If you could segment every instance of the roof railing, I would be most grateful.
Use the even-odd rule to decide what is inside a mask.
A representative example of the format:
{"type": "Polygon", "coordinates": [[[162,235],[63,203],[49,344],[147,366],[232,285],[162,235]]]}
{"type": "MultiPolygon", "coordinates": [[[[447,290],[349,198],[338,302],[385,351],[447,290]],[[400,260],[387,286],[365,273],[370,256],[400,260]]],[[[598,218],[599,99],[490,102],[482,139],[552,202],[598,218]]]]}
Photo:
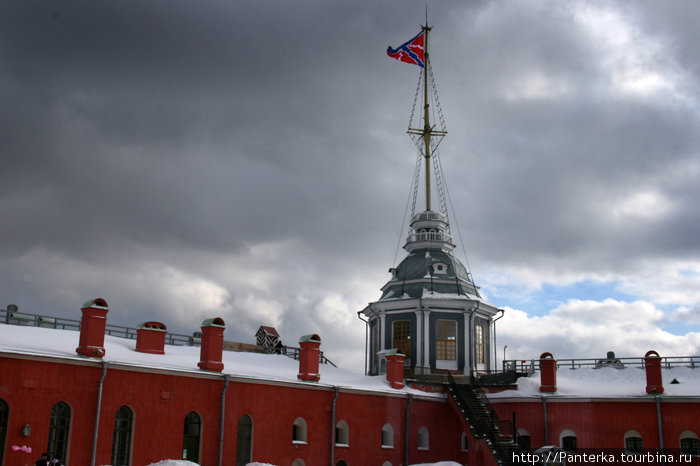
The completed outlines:
{"type": "MultiPolygon", "coordinates": [[[[80,331],[81,320],[47,316],[27,313],[21,313],[11,309],[0,309],[0,323],[4,323],[10,325],[29,326],[80,331]]],[[[198,346],[201,342],[201,336],[200,332],[196,332],[192,335],[187,335],[167,332],[165,338],[165,343],[170,345],[183,346],[198,346]]],[[[137,339],[137,328],[111,324],[106,324],[105,333],[107,335],[130,339],[137,339]]],[[[283,346],[279,353],[284,354],[291,358],[299,360],[299,347],[283,346]]],[[[320,363],[327,364],[337,367],[334,363],[324,356],[323,351],[321,351],[319,357],[320,363]]]]}
{"type": "MultiPolygon", "coordinates": [[[[607,367],[609,359],[601,358],[563,358],[556,360],[558,369],[560,368],[577,369],[589,367],[596,368],[607,367]]],[[[667,356],[662,358],[662,368],[669,369],[675,367],[700,368],[700,356],[667,356]]],[[[503,361],[502,366],[504,371],[513,370],[519,373],[526,373],[531,374],[539,370],[539,359],[521,360],[511,360],[503,361]]],[[[644,357],[625,357],[614,359],[620,362],[625,367],[630,367],[645,368],[644,357]]]]}
{"type": "Polygon", "coordinates": [[[437,232],[425,232],[415,233],[416,232],[409,234],[406,241],[408,242],[427,241],[438,241],[451,243],[452,239],[451,235],[445,233],[437,232]]]}
{"type": "MultiPolygon", "coordinates": [[[[29,326],[79,331],[81,322],[80,320],[46,316],[42,315],[20,312],[14,310],[0,309],[0,322],[11,325],[29,326]]],[[[105,334],[130,339],[136,339],[137,335],[137,328],[111,324],[106,324],[105,334]]],[[[165,344],[184,346],[194,346],[200,342],[196,337],[187,335],[167,332],[165,338],[165,344]]]]}

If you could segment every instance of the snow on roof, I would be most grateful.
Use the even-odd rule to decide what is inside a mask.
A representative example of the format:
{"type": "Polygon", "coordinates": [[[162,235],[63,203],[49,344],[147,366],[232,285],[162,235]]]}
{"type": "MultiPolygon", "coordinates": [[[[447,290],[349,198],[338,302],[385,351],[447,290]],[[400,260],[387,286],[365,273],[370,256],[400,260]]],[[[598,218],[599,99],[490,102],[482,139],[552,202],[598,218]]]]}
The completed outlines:
{"type": "MultiPolygon", "coordinates": [[[[651,396],[646,393],[646,374],[644,369],[637,367],[627,367],[623,369],[618,369],[611,367],[605,367],[597,369],[589,367],[573,369],[567,368],[559,368],[556,374],[557,392],[553,394],[545,394],[539,391],[540,383],[540,377],[539,372],[530,377],[520,377],[517,382],[517,390],[508,390],[497,393],[489,394],[489,399],[510,398],[522,398],[548,396],[555,397],[559,396],[591,398],[646,397],[651,396]]],[[[680,367],[676,367],[669,369],[662,369],[662,375],[664,391],[663,396],[700,396],[700,368],[680,367]],[[671,383],[675,378],[679,384],[671,383]]]]}
{"type": "MultiPolygon", "coordinates": [[[[417,396],[433,398],[444,398],[445,394],[424,392],[407,387],[400,389],[394,389],[390,387],[383,376],[365,376],[326,364],[319,364],[320,381],[316,383],[298,381],[299,362],[285,355],[224,351],[222,358],[224,365],[223,373],[235,377],[274,382],[291,383],[306,386],[337,387],[364,391],[403,394],[411,393],[417,396]]],[[[65,360],[100,362],[95,358],[89,358],[76,354],[79,339],[79,332],[71,330],[64,330],[36,327],[0,324],[0,353],[8,353],[31,356],[53,357],[65,360]]],[[[197,365],[200,360],[200,347],[166,345],[164,355],[135,352],[136,340],[122,338],[106,335],[104,344],[105,352],[104,360],[111,363],[144,368],[181,372],[185,375],[216,374],[198,369],[197,365]]]]}

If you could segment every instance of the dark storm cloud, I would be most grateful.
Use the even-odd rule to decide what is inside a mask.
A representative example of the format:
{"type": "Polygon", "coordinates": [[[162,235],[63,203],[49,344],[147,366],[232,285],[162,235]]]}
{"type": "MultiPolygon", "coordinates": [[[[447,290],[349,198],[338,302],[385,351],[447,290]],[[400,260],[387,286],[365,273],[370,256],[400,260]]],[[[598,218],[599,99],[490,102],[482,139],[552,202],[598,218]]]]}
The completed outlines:
{"type": "MultiPolygon", "coordinates": [[[[87,2],[11,1],[0,6],[0,137],[1,295],[28,311],[73,315],[81,301],[101,295],[120,310],[121,323],[130,324],[154,314],[173,327],[190,328],[201,313],[222,313],[229,322],[238,320],[237,339],[260,323],[276,322],[290,339],[313,330],[329,334],[346,352],[364,336],[355,312],[376,296],[393,258],[416,154],[404,133],[418,69],[386,59],[383,50],[415,35],[425,14],[425,4],[394,3],[162,1],[87,2]],[[334,326],[333,317],[347,314],[353,319],[334,326]]],[[[532,276],[552,277],[552,270],[582,274],[629,273],[648,260],[698,260],[698,122],[698,30],[692,4],[573,2],[449,2],[430,4],[431,55],[450,134],[441,147],[447,181],[471,262],[480,270],[526,268],[532,276]],[[613,84],[627,56],[637,59],[622,71],[661,76],[673,86],[648,93],[624,93],[613,84]],[[621,45],[605,37],[618,25],[630,25],[635,39],[621,45]]]]}

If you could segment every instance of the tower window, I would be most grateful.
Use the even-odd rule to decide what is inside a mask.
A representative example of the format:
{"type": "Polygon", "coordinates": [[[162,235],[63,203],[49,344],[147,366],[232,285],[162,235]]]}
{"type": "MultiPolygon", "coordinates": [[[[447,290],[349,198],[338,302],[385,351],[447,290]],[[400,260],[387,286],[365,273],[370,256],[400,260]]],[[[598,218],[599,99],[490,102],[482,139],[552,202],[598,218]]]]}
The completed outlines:
{"type": "Polygon", "coordinates": [[[436,323],[436,359],[441,360],[457,360],[457,342],[456,338],[457,334],[457,322],[450,320],[438,320],[436,323]]]}
{"type": "Polygon", "coordinates": [[[394,321],[392,327],[392,347],[399,349],[404,354],[407,359],[410,359],[411,355],[411,340],[410,321],[406,320],[394,321]]]}
{"type": "Polygon", "coordinates": [[[486,364],[485,355],[485,335],[484,326],[478,323],[475,328],[475,340],[476,364],[486,364]]]}

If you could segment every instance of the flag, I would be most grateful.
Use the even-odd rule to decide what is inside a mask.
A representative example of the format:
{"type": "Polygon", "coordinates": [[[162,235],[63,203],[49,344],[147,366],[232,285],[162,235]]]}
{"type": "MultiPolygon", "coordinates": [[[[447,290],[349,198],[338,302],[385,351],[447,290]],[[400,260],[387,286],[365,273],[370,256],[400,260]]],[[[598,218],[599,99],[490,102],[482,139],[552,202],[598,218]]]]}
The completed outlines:
{"type": "Polygon", "coordinates": [[[408,41],[395,49],[388,47],[387,51],[387,55],[400,61],[424,67],[425,61],[425,52],[424,43],[425,31],[421,31],[418,35],[408,41]]]}

